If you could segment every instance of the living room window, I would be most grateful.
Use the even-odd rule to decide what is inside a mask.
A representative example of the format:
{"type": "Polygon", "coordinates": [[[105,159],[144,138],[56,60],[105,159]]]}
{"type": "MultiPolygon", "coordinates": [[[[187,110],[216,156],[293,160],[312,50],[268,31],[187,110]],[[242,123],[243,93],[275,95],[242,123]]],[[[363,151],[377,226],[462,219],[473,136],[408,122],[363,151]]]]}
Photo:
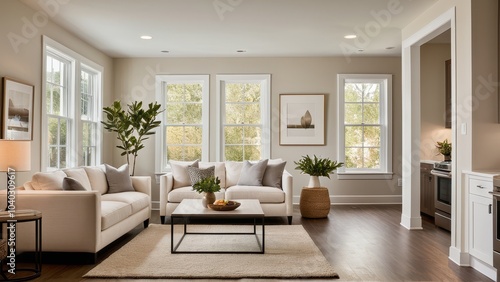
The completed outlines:
{"type": "Polygon", "coordinates": [[[391,150],[392,132],[392,107],[391,103],[392,91],[392,76],[383,74],[338,74],[339,124],[339,161],[344,162],[345,166],[338,170],[338,179],[383,179],[392,178],[392,155],[391,150]]]}
{"type": "Polygon", "coordinates": [[[217,141],[217,156],[219,160],[230,161],[257,160],[270,157],[270,75],[218,75],[216,79],[217,81],[217,95],[218,99],[217,122],[218,128],[216,137],[217,141]]]}
{"type": "Polygon", "coordinates": [[[157,171],[163,172],[169,170],[168,161],[173,160],[181,161],[204,160],[208,161],[209,145],[209,75],[156,75],[157,102],[164,106],[165,111],[160,116],[162,123],[159,131],[156,135],[157,152],[161,152],[157,158],[157,171]]]}
{"type": "Polygon", "coordinates": [[[95,165],[101,162],[100,152],[101,136],[99,127],[102,90],[102,67],[92,62],[49,38],[44,36],[44,57],[43,66],[45,71],[43,72],[42,99],[45,104],[42,108],[42,146],[47,149],[42,151],[42,170],[48,170],[60,169],[82,165],[95,165]]]}

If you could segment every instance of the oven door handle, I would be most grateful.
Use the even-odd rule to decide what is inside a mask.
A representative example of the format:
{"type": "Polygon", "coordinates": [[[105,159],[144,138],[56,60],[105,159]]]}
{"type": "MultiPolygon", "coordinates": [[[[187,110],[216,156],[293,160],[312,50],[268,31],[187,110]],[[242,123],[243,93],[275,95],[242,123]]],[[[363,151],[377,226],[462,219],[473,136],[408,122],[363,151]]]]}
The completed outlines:
{"type": "Polygon", "coordinates": [[[450,173],[440,172],[433,170],[431,170],[431,174],[439,177],[447,178],[451,178],[451,174],[450,173]]]}

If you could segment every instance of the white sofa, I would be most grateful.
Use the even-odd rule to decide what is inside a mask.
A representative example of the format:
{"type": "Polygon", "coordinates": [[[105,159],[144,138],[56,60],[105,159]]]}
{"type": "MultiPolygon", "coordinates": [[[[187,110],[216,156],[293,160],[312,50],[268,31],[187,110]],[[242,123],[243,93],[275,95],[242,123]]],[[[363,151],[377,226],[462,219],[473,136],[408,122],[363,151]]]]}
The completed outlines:
{"type": "MultiPolygon", "coordinates": [[[[220,179],[221,190],[215,193],[217,199],[237,200],[240,199],[258,199],[260,202],[266,217],[287,217],[289,225],[291,224],[293,212],[293,206],[292,202],[293,194],[293,178],[290,173],[283,169],[279,176],[280,180],[280,185],[270,186],[265,186],[265,179],[262,186],[244,185],[238,185],[240,178],[244,166],[243,162],[232,162],[198,162],[199,168],[204,169],[215,165],[215,176],[220,179]]],[[[164,224],[167,216],[168,218],[183,199],[191,199],[202,198],[203,196],[192,189],[192,183],[186,182],[186,173],[182,170],[194,162],[171,162],[172,172],[160,176],[160,212],[161,222],[164,224]]],[[[266,178],[268,169],[273,166],[284,162],[280,159],[268,160],[265,178],[266,178]]],[[[243,174],[247,173],[243,170],[243,174]]]]}
{"type": "MultiPolygon", "coordinates": [[[[36,173],[30,181],[26,183],[16,191],[16,209],[34,209],[42,212],[42,244],[43,252],[72,252],[84,257],[86,262],[95,262],[97,252],[143,222],[144,228],[148,226],[151,213],[151,178],[143,176],[133,176],[128,178],[128,168],[124,179],[130,181],[134,191],[125,191],[121,192],[113,186],[114,191],[110,191],[109,180],[102,166],[77,168],[47,173],[36,173]],[[62,190],[62,182],[66,176],[78,181],[83,186],[84,190],[76,191],[62,190]]],[[[17,241],[18,251],[34,251],[34,227],[26,224],[18,224],[17,241]]],[[[1,198],[5,198],[5,190],[3,190],[1,198]]],[[[5,201],[0,205],[5,209],[5,201]]]]}

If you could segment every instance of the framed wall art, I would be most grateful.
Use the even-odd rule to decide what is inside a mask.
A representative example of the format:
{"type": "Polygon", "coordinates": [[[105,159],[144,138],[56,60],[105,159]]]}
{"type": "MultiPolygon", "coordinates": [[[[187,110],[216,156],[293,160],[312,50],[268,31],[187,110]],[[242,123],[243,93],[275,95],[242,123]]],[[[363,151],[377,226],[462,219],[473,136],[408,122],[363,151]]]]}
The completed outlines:
{"type": "Polygon", "coordinates": [[[325,145],[325,94],[280,94],[280,145],[325,145]]]}
{"type": "Polygon", "coordinates": [[[33,134],[33,114],[34,92],[34,86],[27,84],[5,77],[3,78],[2,121],[2,138],[12,140],[32,140],[33,134]]]}

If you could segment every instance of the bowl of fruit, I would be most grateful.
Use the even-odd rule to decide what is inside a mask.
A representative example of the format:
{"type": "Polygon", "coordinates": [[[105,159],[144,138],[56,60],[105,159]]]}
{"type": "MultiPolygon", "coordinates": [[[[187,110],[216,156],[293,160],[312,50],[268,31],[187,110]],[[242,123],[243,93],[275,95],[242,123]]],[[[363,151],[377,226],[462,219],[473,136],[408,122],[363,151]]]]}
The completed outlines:
{"type": "Polygon", "coordinates": [[[234,201],[225,200],[223,199],[218,199],[220,200],[216,200],[213,204],[208,204],[208,207],[216,211],[229,211],[234,210],[240,206],[242,204],[241,203],[234,201]]]}

